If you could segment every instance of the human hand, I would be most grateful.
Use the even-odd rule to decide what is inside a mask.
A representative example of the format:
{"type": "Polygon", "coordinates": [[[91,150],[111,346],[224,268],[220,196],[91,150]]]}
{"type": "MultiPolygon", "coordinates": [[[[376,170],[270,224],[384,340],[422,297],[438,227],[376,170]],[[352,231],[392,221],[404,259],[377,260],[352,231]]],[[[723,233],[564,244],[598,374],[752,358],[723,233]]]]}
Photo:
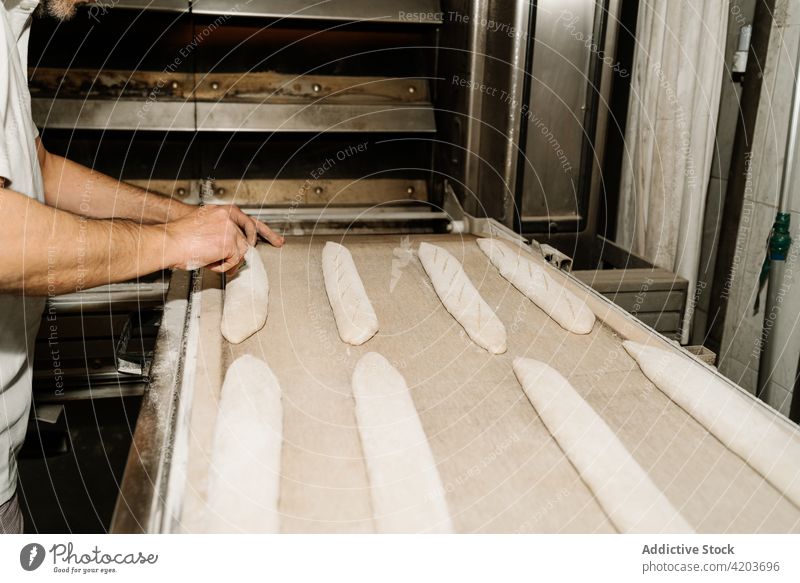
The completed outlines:
{"type": "Polygon", "coordinates": [[[228,207],[200,206],[181,218],[165,225],[168,238],[166,252],[170,257],[171,267],[187,270],[191,270],[206,267],[218,272],[227,272],[239,266],[250,245],[247,237],[241,226],[233,217],[228,207]]]}
{"type": "Polygon", "coordinates": [[[244,232],[248,242],[252,246],[256,246],[258,234],[275,247],[281,247],[285,242],[285,238],[275,232],[268,226],[264,223],[244,213],[238,206],[232,205],[220,205],[220,208],[226,209],[229,213],[231,218],[244,232]]]}

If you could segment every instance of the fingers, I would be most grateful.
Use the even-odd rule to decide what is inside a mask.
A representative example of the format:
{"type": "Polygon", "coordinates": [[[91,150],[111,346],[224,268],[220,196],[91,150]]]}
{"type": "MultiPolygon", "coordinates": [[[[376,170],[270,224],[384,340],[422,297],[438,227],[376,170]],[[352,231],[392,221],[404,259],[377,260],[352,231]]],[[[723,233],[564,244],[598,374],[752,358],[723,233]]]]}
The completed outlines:
{"type": "Polygon", "coordinates": [[[253,220],[240,209],[236,206],[232,205],[222,205],[218,207],[220,212],[224,212],[226,219],[230,221],[243,232],[250,246],[255,246],[257,235],[253,220]]]}
{"type": "Polygon", "coordinates": [[[219,273],[226,273],[232,270],[237,265],[230,260],[228,260],[221,262],[217,262],[213,264],[206,266],[209,270],[219,273]]]}
{"type": "Polygon", "coordinates": [[[206,267],[212,271],[219,273],[225,273],[230,276],[234,276],[242,264],[245,256],[237,254],[234,255],[222,261],[216,262],[207,266],[206,267]]]}
{"type": "Polygon", "coordinates": [[[255,225],[260,235],[275,247],[280,247],[284,245],[285,241],[284,237],[276,233],[264,223],[258,220],[254,220],[255,225]]]}
{"type": "Polygon", "coordinates": [[[232,207],[233,209],[231,216],[235,223],[244,230],[247,241],[250,246],[255,246],[257,241],[257,232],[254,219],[247,215],[237,207],[232,207]]]}
{"type": "Polygon", "coordinates": [[[285,243],[285,239],[270,228],[264,223],[253,218],[245,213],[238,207],[234,205],[229,205],[228,210],[230,219],[243,230],[247,240],[250,246],[256,246],[258,234],[275,247],[280,247],[285,243]]]}
{"type": "MultiPolygon", "coordinates": [[[[209,244],[202,252],[202,263],[213,272],[235,274],[248,250],[256,245],[259,235],[276,247],[283,246],[285,239],[276,233],[265,224],[247,215],[236,206],[210,208],[204,207],[197,211],[199,225],[192,225],[190,232],[194,235],[191,240],[196,240],[198,231],[208,233],[199,239],[209,244]]],[[[175,224],[182,224],[178,220],[175,224]]]]}
{"type": "Polygon", "coordinates": [[[285,239],[274,231],[264,223],[253,218],[246,214],[239,207],[231,205],[230,210],[230,217],[238,226],[244,230],[248,242],[250,246],[256,246],[258,234],[259,235],[276,247],[280,247],[285,243],[285,239]]]}
{"type": "Polygon", "coordinates": [[[240,259],[244,259],[245,255],[252,245],[249,244],[248,240],[238,236],[237,241],[237,250],[240,255],[240,259]]]}
{"type": "Polygon", "coordinates": [[[257,242],[257,230],[255,226],[255,221],[249,218],[245,225],[245,230],[247,241],[250,246],[255,246],[257,242]]]}
{"type": "Polygon", "coordinates": [[[235,276],[239,271],[244,263],[244,261],[243,261],[231,268],[226,272],[225,273],[226,278],[231,278],[235,276]]]}
{"type": "Polygon", "coordinates": [[[238,229],[238,226],[234,226],[233,240],[228,243],[230,249],[225,251],[226,257],[220,261],[215,262],[207,266],[212,271],[234,275],[243,261],[246,253],[250,247],[247,240],[238,229]]]}

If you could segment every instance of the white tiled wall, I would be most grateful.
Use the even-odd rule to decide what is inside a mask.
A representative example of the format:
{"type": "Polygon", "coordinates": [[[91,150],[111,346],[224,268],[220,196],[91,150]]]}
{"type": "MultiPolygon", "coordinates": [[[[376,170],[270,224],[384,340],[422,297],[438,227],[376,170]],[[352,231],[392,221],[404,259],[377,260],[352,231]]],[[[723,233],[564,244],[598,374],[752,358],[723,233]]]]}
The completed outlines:
{"type": "MultiPolygon", "coordinates": [[[[763,296],[758,314],[753,313],[760,269],[765,255],[767,238],[775,217],[789,120],[789,110],[794,80],[794,64],[800,39],[800,0],[777,0],[774,24],[771,35],[768,55],[763,70],[763,84],[752,150],[752,189],[745,194],[742,223],[738,227],[739,242],[723,336],[719,367],[721,371],[750,391],[755,391],[759,361],[758,342],[762,333],[765,300],[763,296]]],[[[777,375],[780,385],[776,392],[781,410],[786,414],[790,403],[789,399],[800,350],[800,324],[796,341],[788,346],[777,375]]],[[[784,316],[796,318],[800,315],[800,292],[796,292],[783,308],[784,316]]],[[[800,245],[800,201],[793,205],[792,228],[795,245],[800,245]]],[[[712,234],[713,211],[706,214],[706,224],[712,234]]],[[[735,226],[721,225],[721,230],[735,226]]],[[[728,175],[718,177],[723,181],[728,175]]]]}

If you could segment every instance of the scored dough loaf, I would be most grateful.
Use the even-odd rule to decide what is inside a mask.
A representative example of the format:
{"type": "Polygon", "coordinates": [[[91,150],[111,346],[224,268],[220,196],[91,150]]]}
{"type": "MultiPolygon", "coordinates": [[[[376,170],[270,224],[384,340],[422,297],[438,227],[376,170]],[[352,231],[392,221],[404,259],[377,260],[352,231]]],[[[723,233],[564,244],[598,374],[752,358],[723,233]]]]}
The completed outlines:
{"type": "Polygon", "coordinates": [[[371,304],[350,252],[343,246],[333,242],[327,242],[322,253],[322,265],[325,287],[341,339],[346,343],[357,346],[365,343],[378,332],[378,319],[371,304]]]}
{"type": "Polygon", "coordinates": [[[476,344],[493,354],[501,354],[507,351],[507,335],[505,327],[489,306],[483,299],[466,274],[460,262],[443,248],[423,242],[419,247],[418,256],[433,286],[443,305],[462,327],[476,344]]]}
{"type": "Polygon", "coordinates": [[[476,242],[503,277],[565,329],[576,334],[588,334],[592,329],[596,319],[594,314],[584,302],[566,288],[564,284],[548,274],[546,269],[523,255],[521,250],[515,249],[498,240],[485,238],[476,242]]]}
{"type": "Polygon", "coordinates": [[[245,263],[235,276],[226,281],[224,299],[222,319],[220,328],[223,336],[227,341],[233,344],[239,344],[260,330],[265,325],[268,311],[269,282],[265,268],[256,247],[250,247],[245,255],[245,263]]]}

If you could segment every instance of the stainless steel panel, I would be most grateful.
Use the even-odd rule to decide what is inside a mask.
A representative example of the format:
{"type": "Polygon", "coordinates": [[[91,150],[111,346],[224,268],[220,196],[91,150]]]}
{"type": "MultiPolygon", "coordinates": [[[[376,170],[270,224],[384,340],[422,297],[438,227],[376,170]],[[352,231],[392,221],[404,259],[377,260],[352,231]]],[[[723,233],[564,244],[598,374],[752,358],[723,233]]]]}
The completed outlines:
{"type": "Polygon", "coordinates": [[[401,3],[394,0],[329,0],[322,2],[314,2],[299,0],[252,0],[246,3],[236,3],[229,0],[194,0],[192,11],[199,14],[234,14],[246,16],[259,16],[263,17],[337,20],[350,21],[373,20],[380,22],[438,24],[442,22],[443,16],[441,12],[439,0],[405,0],[401,3]]]}
{"type": "Polygon", "coordinates": [[[329,208],[322,209],[242,209],[248,214],[255,216],[261,220],[272,223],[276,221],[285,220],[295,223],[311,223],[342,222],[346,223],[363,222],[379,222],[442,221],[451,220],[447,213],[428,210],[410,210],[393,207],[359,207],[344,209],[329,208]]]}
{"type": "MultiPolygon", "coordinates": [[[[610,123],[617,123],[611,116],[610,108],[614,76],[628,74],[621,71],[619,63],[610,59],[600,59],[601,75],[597,105],[597,115],[594,133],[595,140],[590,163],[591,173],[585,232],[583,239],[576,244],[575,261],[583,261],[595,248],[595,236],[598,232],[601,201],[605,204],[605,190],[603,172],[603,164],[605,159],[608,128],[610,123]]],[[[616,55],[620,26],[620,0],[609,0],[606,17],[607,23],[602,55],[616,55]]]]}
{"type": "Polygon", "coordinates": [[[523,0],[512,2],[490,2],[485,19],[486,31],[484,69],[480,78],[487,89],[483,97],[480,118],[481,137],[479,143],[480,170],[475,188],[485,213],[508,226],[513,226],[515,215],[515,198],[517,160],[520,147],[520,138],[526,59],[529,35],[528,31],[531,3],[523,0]]]}
{"type": "Polygon", "coordinates": [[[151,379],[143,401],[112,521],[111,533],[139,533],[160,531],[163,514],[165,480],[169,467],[174,435],[175,417],[180,398],[183,375],[183,362],[187,330],[190,324],[191,308],[188,300],[192,284],[192,274],[176,270],[172,276],[159,335],[151,379]]]}
{"type": "Polygon", "coordinates": [[[64,129],[85,129],[102,130],[111,129],[128,130],[195,131],[195,104],[185,102],[157,102],[150,103],[143,101],[98,101],[74,99],[42,99],[32,99],[32,112],[35,123],[40,127],[64,129]]]}
{"type": "Polygon", "coordinates": [[[442,145],[437,153],[439,169],[452,180],[452,184],[469,214],[493,218],[508,226],[513,224],[517,154],[519,150],[520,113],[525,75],[525,66],[530,2],[523,0],[505,2],[446,0],[443,4],[447,17],[441,29],[439,67],[437,74],[442,79],[437,85],[437,105],[440,109],[442,145]]]}
{"type": "Polygon", "coordinates": [[[70,294],[61,295],[48,300],[48,308],[55,308],[59,314],[83,314],[91,312],[99,312],[107,314],[112,310],[116,312],[138,310],[162,305],[168,289],[168,279],[162,279],[152,283],[112,284],[70,294]]]}
{"type": "Polygon", "coordinates": [[[527,114],[528,130],[526,149],[526,161],[521,210],[523,220],[541,219],[553,215],[578,216],[578,193],[584,132],[584,119],[589,81],[588,72],[593,53],[590,47],[598,41],[593,36],[596,2],[592,0],[540,0],[537,7],[533,54],[531,95],[527,114]]]}
{"type": "MultiPolygon", "coordinates": [[[[466,91],[465,144],[465,167],[464,176],[467,186],[466,191],[471,195],[465,195],[464,206],[471,215],[480,216],[485,213],[486,204],[480,201],[480,192],[477,186],[480,165],[479,152],[483,127],[481,123],[481,117],[484,93],[478,91],[466,91]]],[[[469,27],[469,48],[468,74],[470,79],[477,80],[483,78],[486,56],[486,39],[485,30],[477,25],[488,14],[488,0],[475,0],[471,5],[471,13],[469,0],[464,7],[460,2],[456,4],[456,8],[463,9],[465,14],[469,14],[472,23],[469,27]]]]}
{"type": "Polygon", "coordinates": [[[305,131],[322,132],[436,132],[436,124],[432,107],[372,105],[327,105],[283,104],[209,103],[197,103],[197,130],[237,131],[241,132],[254,131],[287,132],[305,131]]]}
{"type": "Polygon", "coordinates": [[[260,131],[293,132],[299,131],[344,132],[436,132],[436,127],[433,107],[370,105],[308,105],[286,104],[212,103],[160,102],[149,105],[145,102],[123,101],[100,101],[69,99],[33,99],[32,104],[33,116],[37,126],[63,129],[193,131],[260,131]],[[197,112],[197,125],[195,125],[195,108],[197,112]]]}

